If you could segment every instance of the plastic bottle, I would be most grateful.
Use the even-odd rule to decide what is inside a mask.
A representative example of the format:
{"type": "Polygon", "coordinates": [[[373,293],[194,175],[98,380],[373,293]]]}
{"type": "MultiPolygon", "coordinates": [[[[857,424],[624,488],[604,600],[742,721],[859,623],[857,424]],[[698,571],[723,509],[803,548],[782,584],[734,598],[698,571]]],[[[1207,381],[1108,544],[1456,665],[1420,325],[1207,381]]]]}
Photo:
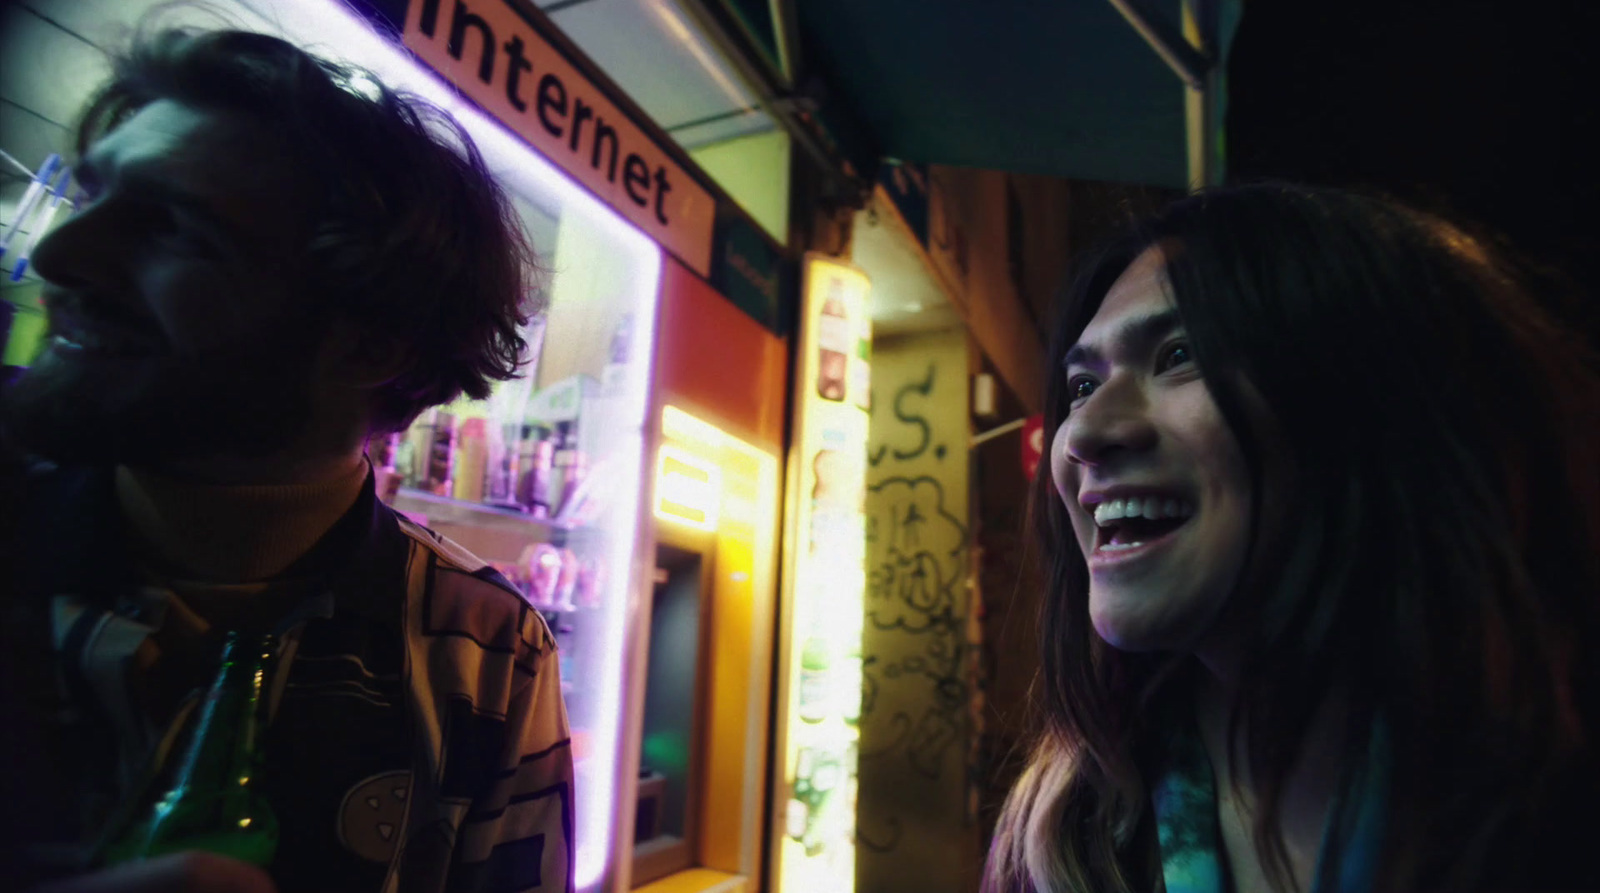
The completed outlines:
{"type": "Polygon", "coordinates": [[[457,439],[453,475],[452,494],[455,499],[475,502],[482,498],[487,459],[486,422],[483,418],[471,418],[462,422],[457,439]]]}

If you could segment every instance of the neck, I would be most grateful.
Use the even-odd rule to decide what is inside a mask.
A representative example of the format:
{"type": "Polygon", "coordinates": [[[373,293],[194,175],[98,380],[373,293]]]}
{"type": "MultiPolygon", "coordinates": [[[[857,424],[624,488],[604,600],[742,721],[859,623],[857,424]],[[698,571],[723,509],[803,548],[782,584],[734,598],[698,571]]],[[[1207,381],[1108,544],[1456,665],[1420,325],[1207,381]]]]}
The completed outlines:
{"type": "Polygon", "coordinates": [[[348,461],[300,462],[273,467],[213,464],[198,474],[176,475],[168,469],[118,468],[116,478],[117,499],[132,532],[135,551],[148,564],[175,578],[216,582],[250,582],[275,577],[311,549],[354,503],[367,476],[367,464],[359,454],[348,461]]]}
{"type": "MultiPolygon", "coordinates": [[[[1201,668],[1195,696],[1196,719],[1212,768],[1219,800],[1219,816],[1235,878],[1260,877],[1267,860],[1254,847],[1253,829],[1264,793],[1262,780],[1254,777],[1247,742],[1247,729],[1243,721],[1233,742],[1231,766],[1229,759],[1229,732],[1233,712],[1242,694],[1238,662],[1213,655],[1200,659],[1201,668]]],[[[1296,755],[1282,786],[1276,823],[1289,857],[1289,867],[1300,890],[1309,890],[1326,823],[1337,790],[1342,766],[1342,728],[1348,701],[1337,689],[1322,699],[1296,748],[1296,755]]]]}
{"type": "Polygon", "coordinates": [[[364,443],[337,450],[311,453],[294,452],[258,457],[219,455],[192,458],[140,470],[158,474],[167,478],[199,484],[221,486],[253,486],[314,484],[347,478],[365,467],[364,443]]]}

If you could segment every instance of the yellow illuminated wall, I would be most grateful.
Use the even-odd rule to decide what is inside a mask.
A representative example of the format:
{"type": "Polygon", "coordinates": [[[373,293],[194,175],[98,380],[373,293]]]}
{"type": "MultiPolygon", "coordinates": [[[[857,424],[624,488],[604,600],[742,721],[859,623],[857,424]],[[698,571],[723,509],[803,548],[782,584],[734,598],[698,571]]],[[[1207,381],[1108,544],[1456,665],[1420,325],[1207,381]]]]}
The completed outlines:
{"type": "Polygon", "coordinates": [[[877,844],[860,852],[857,865],[860,889],[881,893],[976,889],[981,846],[969,781],[976,776],[976,649],[969,544],[969,480],[968,345],[965,331],[954,329],[881,339],[873,348],[873,385],[875,404],[870,430],[867,512],[868,581],[863,649],[867,664],[861,726],[863,760],[857,821],[860,838],[877,844]]]}
{"type": "Polygon", "coordinates": [[[865,583],[864,510],[871,335],[865,309],[870,283],[860,270],[831,258],[809,254],[806,263],[788,513],[789,563],[780,672],[779,737],[775,753],[781,761],[774,790],[774,889],[780,893],[855,889],[855,816],[861,682],[861,632],[865,583]]]}

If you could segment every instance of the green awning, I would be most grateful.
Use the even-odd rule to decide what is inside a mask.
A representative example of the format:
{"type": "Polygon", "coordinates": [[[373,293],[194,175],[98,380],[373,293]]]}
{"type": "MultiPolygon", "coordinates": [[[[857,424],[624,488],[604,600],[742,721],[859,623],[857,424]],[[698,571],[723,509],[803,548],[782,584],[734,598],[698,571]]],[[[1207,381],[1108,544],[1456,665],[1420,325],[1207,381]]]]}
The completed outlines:
{"type": "MultiPolygon", "coordinates": [[[[1057,0],[1053,2],[982,2],[978,0],[803,0],[795,3],[800,21],[802,68],[825,71],[837,95],[830,100],[848,102],[884,156],[903,160],[1183,188],[1187,179],[1183,84],[1107,0],[1057,0]]],[[[1175,26],[1180,13],[1176,0],[1160,0],[1147,5],[1175,26]]]]}

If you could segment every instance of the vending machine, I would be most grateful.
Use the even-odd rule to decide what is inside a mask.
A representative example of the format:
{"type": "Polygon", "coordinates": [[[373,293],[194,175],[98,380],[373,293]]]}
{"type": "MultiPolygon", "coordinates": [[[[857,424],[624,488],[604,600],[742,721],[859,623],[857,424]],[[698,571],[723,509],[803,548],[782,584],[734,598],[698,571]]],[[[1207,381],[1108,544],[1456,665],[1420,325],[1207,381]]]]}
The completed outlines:
{"type": "Polygon", "coordinates": [[[772,889],[781,893],[855,889],[855,799],[861,695],[861,645],[865,584],[865,480],[867,453],[871,333],[867,304],[870,282],[860,270],[837,259],[811,253],[805,260],[786,509],[786,574],[779,645],[777,717],[774,759],[772,889]]]}

